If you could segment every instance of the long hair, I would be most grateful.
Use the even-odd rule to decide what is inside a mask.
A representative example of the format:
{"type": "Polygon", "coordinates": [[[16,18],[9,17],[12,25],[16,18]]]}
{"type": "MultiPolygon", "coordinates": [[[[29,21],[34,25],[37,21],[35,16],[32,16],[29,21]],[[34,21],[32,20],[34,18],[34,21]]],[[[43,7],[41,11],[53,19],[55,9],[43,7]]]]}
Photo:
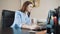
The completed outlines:
{"type": "MultiPolygon", "coordinates": [[[[26,1],[23,5],[21,9],[20,8],[21,12],[25,13],[25,11],[26,11],[29,4],[32,4],[32,2],[28,1],[26,1]]],[[[30,17],[30,12],[28,12],[28,17],[30,17]]]]}

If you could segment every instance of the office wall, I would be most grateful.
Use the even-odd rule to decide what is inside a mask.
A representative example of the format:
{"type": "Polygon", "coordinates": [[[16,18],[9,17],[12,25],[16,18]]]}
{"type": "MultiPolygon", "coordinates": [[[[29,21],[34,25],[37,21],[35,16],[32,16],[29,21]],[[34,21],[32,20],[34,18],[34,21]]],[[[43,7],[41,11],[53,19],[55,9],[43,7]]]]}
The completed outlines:
{"type": "Polygon", "coordinates": [[[58,7],[58,5],[60,2],[60,0],[40,0],[40,7],[36,8],[33,9],[32,13],[31,17],[32,15],[32,19],[34,17],[38,19],[46,19],[48,14],[47,14],[49,10],[53,10],[54,8],[58,7]]]}
{"type": "Polygon", "coordinates": [[[58,0],[58,4],[60,7],[60,0],[58,0]]]}
{"type": "MultiPolygon", "coordinates": [[[[40,0],[40,6],[36,8],[33,8],[32,12],[31,13],[31,18],[44,19],[46,19],[48,11],[51,9],[53,9],[59,6],[60,4],[60,0],[40,0]]],[[[20,5],[25,1],[27,0],[22,0],[22,2],[19,0],[0,0],[0,28],[1,26],[1,13],[3,9],[13,10],[17,10],[21,8],[20,5]]]]}

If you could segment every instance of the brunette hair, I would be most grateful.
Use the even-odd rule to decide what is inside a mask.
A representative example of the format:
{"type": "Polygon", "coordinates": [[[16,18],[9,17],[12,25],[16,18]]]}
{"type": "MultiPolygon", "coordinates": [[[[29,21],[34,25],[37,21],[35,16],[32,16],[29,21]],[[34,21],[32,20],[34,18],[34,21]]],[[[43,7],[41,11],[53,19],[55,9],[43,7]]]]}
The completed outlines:
{"type": "MultiPolygon", "coordinates": [[[[21,9],[20,8],[21,12],[25,13],[26,10],[28,5],[33,3],[29,1],[26,1],[23,5],[21,9]]],[[[30,16],[30,12],[28,12],[28,16],[30,16]]]]}

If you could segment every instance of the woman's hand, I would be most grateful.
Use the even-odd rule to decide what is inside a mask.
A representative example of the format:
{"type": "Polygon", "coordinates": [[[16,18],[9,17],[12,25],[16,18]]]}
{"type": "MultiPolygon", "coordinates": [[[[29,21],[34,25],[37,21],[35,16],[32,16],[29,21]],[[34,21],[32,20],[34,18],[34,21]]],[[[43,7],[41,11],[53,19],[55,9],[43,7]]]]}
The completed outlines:
{"type": "Polygon", "coordinates": [[[22,28],[33,29],[38,29],[38,25],[34,24],[30,25],[24,24],[23,23],[22,28]]]}
{"type": "Polygon", "coordinates": [[[24,24],[23,23],[22,28],[28,28],[30,27],[26,24],[24,24]]]}
{"type": "Polygon", "coordinates": [[[37,25],[34,24],[30,25],[29,29],[37,29],[38,27],[38,25],[37,25]]]}

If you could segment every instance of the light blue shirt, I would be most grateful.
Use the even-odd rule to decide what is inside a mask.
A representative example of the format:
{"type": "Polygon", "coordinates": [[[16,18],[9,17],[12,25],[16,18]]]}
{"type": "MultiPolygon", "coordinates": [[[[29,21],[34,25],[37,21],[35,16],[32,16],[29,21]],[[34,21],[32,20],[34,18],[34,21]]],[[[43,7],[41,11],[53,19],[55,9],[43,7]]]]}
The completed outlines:
{"type": "Polygon", "coordinates": [[[12,23],[11,28],[16,27],[17,28],[18,26],[20,29],[23,23],[30,25],[28,24],[32,24],[31,23],[30,17],[27,17],[29,16],[24,13],[20,11],[16,11],[15,14],[15,18],[13,24],[12,23]]]}
{"type": "MultiPolygon", "coordinates": [[[[52,17],[50,20],[50,24],[48,24],[47,25],[48,28],[52,28],[52,27],[54,24],[53,19],[52,21],[52,17]]],[[[49,19],[52,15],[53,17],[53,12],[55,11],[51,10],[48,12],[48,17],[49,19]]],[[[47,22],[48,23],[48,19],[47,22]]]]}

